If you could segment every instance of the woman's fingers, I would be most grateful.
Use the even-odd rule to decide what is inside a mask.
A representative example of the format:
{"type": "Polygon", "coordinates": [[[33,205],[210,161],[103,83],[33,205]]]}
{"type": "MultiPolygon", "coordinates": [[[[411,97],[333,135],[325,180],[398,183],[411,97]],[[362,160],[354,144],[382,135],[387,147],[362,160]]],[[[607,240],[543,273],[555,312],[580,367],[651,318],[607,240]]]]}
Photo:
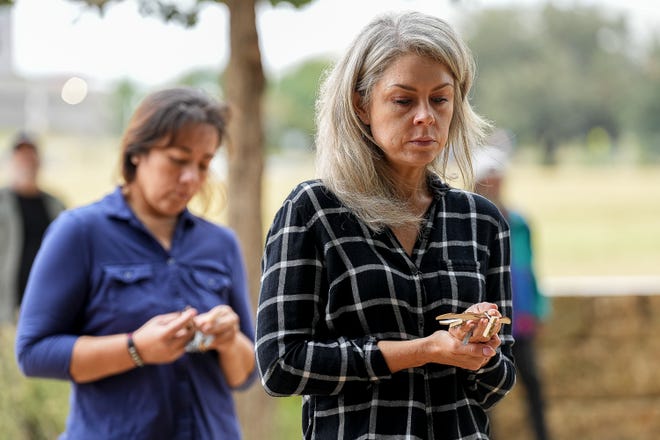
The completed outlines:
{"type": "Polygon", "coordinates": [[[198,316],[195,320],[198,329],[205,333],[218,334],[238,329],[239,318],[232,308],[226,305],[220,305],[222,306],[217,306],[210,311],[204,314],[198,316]]]}
{"type": "MultiPolygon", "coordinates": [[[[196,329],[193,318],[188,313],[187,315],[179,317],[170,324],[165,337],[178,343],[182,341],[185,342],[189,341],[193,336],[196,329]]],[[[183,315],[189,312],[182,312],[183,315]]]]}

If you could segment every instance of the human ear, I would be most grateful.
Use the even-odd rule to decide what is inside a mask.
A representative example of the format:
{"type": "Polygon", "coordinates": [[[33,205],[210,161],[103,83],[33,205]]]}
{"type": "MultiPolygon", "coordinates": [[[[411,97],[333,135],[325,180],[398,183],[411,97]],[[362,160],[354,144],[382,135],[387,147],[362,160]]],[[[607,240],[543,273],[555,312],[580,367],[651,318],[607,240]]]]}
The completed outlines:
{"type": "Polygon", "coordinates": [[[363,106],[363,101],[362,96],[359,92],[355,91],[353,94],[353,105],[358,116],[362,123],[369,127],[370,123],[369,112],[365,110],[363,106]]]}

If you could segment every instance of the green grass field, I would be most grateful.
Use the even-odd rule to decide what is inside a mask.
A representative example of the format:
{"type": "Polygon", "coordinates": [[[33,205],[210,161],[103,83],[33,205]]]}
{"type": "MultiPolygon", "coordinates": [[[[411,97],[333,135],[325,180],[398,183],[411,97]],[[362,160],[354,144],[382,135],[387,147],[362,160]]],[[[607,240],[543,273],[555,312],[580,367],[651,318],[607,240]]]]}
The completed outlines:
{"type": "Polygon", "coordinates": [[[527,213],[533,224],[537,249],[537,264],[541,276],[587,275],[660,275],[660,168],[598,167],[563,166],[553,170],[526,167],[514,168],[507,189],[510,202],[527,213]]]}

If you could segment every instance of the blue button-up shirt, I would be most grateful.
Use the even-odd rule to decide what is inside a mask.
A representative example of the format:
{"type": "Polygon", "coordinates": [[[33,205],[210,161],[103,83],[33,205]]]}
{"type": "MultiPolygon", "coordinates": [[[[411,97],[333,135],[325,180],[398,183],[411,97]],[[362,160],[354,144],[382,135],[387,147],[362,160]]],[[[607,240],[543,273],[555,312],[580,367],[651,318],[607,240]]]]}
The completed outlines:
{"type": "MultiPolygon", "coordinates": [[[[235,235],[229,229],[220,227],[184,211],[178,220],[170,251],[165,250],[133,214],[118,187],[113,193],[93,204],[65,212],[49,227],[33,268],[19,319],[16,346],[18,362],[23,372],[30,376],[71,379],[69,371],[73,345],[80,335],[100,336],[134,331],[155,315],[178,311],[189,305],[203,313],[220,304],[229,304],[240,317],[241,331],[252,340],[254,333],[243,261],[235,235]]],[[[219,368],[217,352],[186,354],[171,364],[150,365],[90,383],[72,383],[71,407],[63,439],[230,439],[241,438],[230,389],[219,368]]],[[[252,382],[254,373],[244,386],[252,382]]]]}

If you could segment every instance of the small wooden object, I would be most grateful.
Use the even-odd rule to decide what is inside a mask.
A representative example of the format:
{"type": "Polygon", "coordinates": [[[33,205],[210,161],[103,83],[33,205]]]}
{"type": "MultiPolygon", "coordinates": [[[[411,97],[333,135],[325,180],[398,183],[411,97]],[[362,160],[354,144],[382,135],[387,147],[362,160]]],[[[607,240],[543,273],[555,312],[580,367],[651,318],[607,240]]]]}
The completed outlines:
{"type": "Polygon", "coordinates": [[[478,320],[485,318],[489,321],[483,334],[483,337],[491,337],[494,333],[495,324],[499,323],[502,324],[511,324],[511,319],[504,316],[500,317],[489,314],[485,312],[480,314],[478,313],[471,313],[449,313],[436,316],[436,320],[442,325],[449,325],[450,328],[459,325],[461,325],[467,321],[478,320]]]}

